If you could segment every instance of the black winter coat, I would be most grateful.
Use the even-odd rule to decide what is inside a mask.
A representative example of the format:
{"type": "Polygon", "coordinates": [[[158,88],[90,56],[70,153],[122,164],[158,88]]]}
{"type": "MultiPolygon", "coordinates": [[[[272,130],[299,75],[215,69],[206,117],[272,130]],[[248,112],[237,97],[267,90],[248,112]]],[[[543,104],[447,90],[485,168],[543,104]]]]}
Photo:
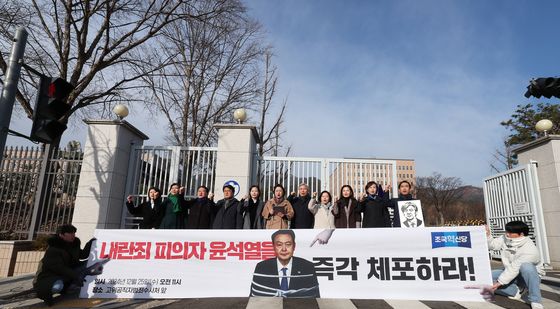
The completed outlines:
{"type": "Polygon", "coordinates": [[[213,209],[216,207],[215,203],[211,200],[207,198],[197,198],[186,202],[189,210],[186,229],[210,229],[212,226],[212,222],[215,210],[213,209]]]}
{"type": "Polygon", "coordinates": [[[374,196],[374,197],[367,196],[363,201],[359,202],[357,211],[364,214],[363,218],[362,227],[366,228],[373,227],[391,227],[390,215],[386,205],[388,201],[388,194],[384,194],[385,197],[374,196]]]}
{"type": "Polygon", "coordinates": [[[146,229],[159,228],[160,226],[163,214],[162,209],[162,200],[163,199],[159,198],[154,201],[154,207],[153,209],[149,200],[135,207],[133,203],[126,202],[127,209],[132,215],[136,216],[140,216],[144,219],[140,223],[140,229],[146,229]]]}
{"type": "Polygon", "coordinates": [[[405,195],[400,195],[400,193],[398,198],[393,198],[391,199],[386,203],[387,207],[391,207],[393,210],[394,215],[393,217],[392,226],[395,227],[401,227],[400,220],[400,212],[398,206],[398,202],[401,201],[413,200],[413,198],[411,194],[405,195]]]}
{"type": "Polygon", "coordinates": [[[292,229],[309,228],[307,229],[313,228],[314,224],[314,215],[309,211],[308,206],[309,202],[311,198],[310,195],[307,195],[303,197],[300,196],[296,197],[289,196],[288,200],[292,206],[294,211],[294,215],[291,221],[290,228],[292,229]]]}
{"type": "Polygon", "coordinates": [[[74,281],[81,280],[78,268],[85,265],[88,261],[79,261],[82,259],[87,259],[90,251],[93,239],[87,242],[84,249],[80,249],[81,239],[77,238],[71,243],[66,242],[57,235],[54,235],[48,239],[48,246],[44,256],[40,262],[33,283],[36,292],[38,297],[43,300],[52,298],[52,286],[56,280],[63,280],[65,287],[74,281]]]}
{"type": "Polygon", "coordinates": [[[216,203],[216,207],[217,211],[213,222],[212,229],[243,229],[243,217],[242,206],[237,199],[233,198],[228,200],[224,199],[221,200],[216,203]]]}

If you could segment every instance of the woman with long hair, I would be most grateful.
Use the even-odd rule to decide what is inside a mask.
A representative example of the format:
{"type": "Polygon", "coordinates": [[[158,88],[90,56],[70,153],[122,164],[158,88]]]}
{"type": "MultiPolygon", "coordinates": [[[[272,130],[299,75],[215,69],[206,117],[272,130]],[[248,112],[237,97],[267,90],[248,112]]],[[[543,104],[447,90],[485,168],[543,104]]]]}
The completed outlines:
{"type": "Polygon", "coordinates": [[[358,203],[354,196],[354,191],[350,185],[342,185],[340,193],[340,199],[336,201],[332,210],[335,220],[335,224],[336,228],[357,228],[361,227],[361,215],[357,208],[358,207],[358,203]]]}
{"type": "Polygon", "coordinates": [[[266,221],[266,229],[288,229],[288,221],[292,219],[294,212],[292,207],[285,197],[286,194],[283,185],[277,184],[274,188],[274,195],[265,205],[262,212],[262,216],[266,221]]]}
{"type": "Polygon", "coordinates": [[[242,205],[244,222],[243,229],[265,229],[265,224],[264,219],[261,215],[264,207],[264,204],[261,199],[261,191],[259,185],[252,185],[249,190],[249,194],[244,197],[241,201],[242,205]]]}

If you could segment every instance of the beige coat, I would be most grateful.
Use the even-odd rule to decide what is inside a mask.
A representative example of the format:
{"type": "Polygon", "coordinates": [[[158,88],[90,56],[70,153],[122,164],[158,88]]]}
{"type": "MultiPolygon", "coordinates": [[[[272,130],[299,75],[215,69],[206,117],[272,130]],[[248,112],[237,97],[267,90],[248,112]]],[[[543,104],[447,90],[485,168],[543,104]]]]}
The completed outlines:
{"type": "Polygon", "coordinates": [[[331,210],[333,205],[330,203],[327,205],[323,205],[319,203],[315,200],[311,199],[308,205],[309,211],[314,214],[315,219],[314,222],[314,229],[334,229],[335,227],[334,219],[335,219],[333,214],[331,210]]]}
{"type": "Polygon", "coordinates": [[[271,199],[267,201],[263,209],[262,215],[266,221],[266,229],[288,229],[288,220],[292,220],[294,213],[293,209],[291,205],[287,200],[283,200],[278,206],[283,206],[285,214],[282,218],[278,214],[273,216],[273,208],[276,204],[275,199],[271,199]]]}

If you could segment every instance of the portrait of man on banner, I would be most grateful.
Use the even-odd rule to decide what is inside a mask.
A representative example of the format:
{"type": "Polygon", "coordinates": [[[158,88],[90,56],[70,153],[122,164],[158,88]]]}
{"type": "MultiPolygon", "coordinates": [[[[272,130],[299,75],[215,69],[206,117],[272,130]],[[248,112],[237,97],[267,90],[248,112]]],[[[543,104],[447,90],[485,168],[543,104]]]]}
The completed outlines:
{"type": "Polygon", "coordinates": [[[424,227],[424,221],[422,209],[420,200],[411,200],[407,201],[398,201],[398,211],[400,211],[400,222],[402,228],[409,228],[424,227]]]}
{"type": "Polygon", "coordinates": [[[271,237],[276,257],[259,262],[256,266],[253,274],[253,278],[251,286],[250,296],[280,297],[289,298],[319,298],[320,296],[318,280],[313,263],[305,259],[294,256],[296,246],[295,237],[295,233],[291,230],[276,230],[271,237]]]}

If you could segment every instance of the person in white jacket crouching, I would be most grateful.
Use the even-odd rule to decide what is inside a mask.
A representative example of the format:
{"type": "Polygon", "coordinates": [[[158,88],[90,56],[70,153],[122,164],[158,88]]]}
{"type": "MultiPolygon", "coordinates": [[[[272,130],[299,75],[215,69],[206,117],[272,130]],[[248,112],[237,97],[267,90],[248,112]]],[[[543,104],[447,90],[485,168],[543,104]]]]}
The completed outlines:
{"type": "Polygon", "coordinates": [[[539,309],[543,308],[540,288],[541,277],[544,273],[540,256],[538,251],[533,241],[528,237],[529,231],[528,225],[521,221],[511,221],[505,225],[506,234],[493,239],[487,226],[487,235],[489,250],[501,250],[501,258],[504,268],[492,271],[493,279],[493,288],[496,294],[504,295],[519,300],[524,292],[528,291],[527,299],[531,304],[531,309],[539,309]]]}

